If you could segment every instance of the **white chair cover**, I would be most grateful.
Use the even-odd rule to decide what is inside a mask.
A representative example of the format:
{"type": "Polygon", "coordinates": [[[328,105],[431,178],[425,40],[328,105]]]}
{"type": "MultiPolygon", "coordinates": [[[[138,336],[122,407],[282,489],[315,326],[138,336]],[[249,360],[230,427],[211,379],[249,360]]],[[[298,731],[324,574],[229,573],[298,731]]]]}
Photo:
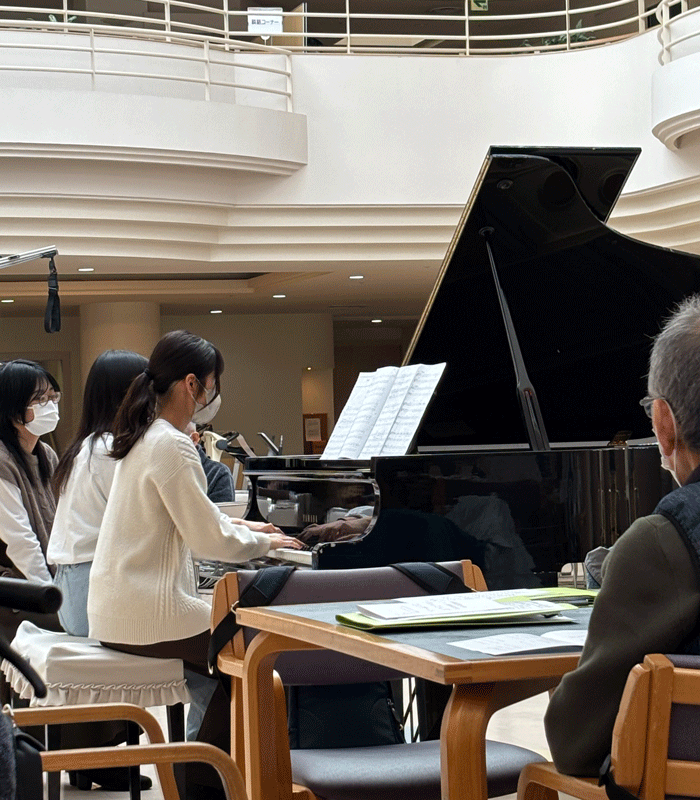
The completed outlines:
{"type": "Polygon", "coordinates": [[[31,705],[50,706],[122,702],[148,707],[190,702],[190,698],[183,672],[183,664],[180,660],[143,657],[119,652],[104,647],[96,640],[43,630],[25,620],[19,627],[11,646],[27,660],[46,683],[48,691],[46,698],[36,699],[31,686],[16,668],[5,660],[0,667],[15,692],[22,698],[31,699],[31,705]]]}

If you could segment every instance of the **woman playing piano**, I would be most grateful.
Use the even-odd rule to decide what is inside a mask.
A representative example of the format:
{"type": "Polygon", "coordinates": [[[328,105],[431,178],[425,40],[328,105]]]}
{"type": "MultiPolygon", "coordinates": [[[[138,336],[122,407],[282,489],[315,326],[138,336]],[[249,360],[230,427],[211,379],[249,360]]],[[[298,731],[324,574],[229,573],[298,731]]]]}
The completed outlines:
{"type": "MultiPolygon", "coordinates": [[[[187,670],[207,676],[210,607],[196,592],[192,557],[234,562],[260,557],[279,547],[300,548],[300,543],[269,524],[229,520],[207,497],[205,477],[199,456],[184,430],[219,394],[223,357],[211,343],[183,330],[167,333],[156,346],[144,371],[135,378],[118,412],[113,429],[113,456],[118,462],[97,545],[90,580],[88,615],[91,635],[113,649],[151,657],[182,659],[187,670]]],[[[221,687],[216,689],[196,738],[229,749],[229,701],[221,687]]],[[[188,773],[194,783],[207,784],[216,779],[207,767],[196,775],[193,767],[188,773]]]]}

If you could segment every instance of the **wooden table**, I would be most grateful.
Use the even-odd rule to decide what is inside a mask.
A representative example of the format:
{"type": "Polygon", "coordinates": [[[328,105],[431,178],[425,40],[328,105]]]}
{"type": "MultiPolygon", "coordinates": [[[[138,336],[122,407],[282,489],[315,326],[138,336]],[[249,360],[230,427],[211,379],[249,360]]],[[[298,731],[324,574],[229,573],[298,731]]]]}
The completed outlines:
{"type": "MultiPolygon", "coordinates": [[[[539,634],[564,627],[560,625],[515,626],[484,628],[455,628],[427,631],[398,632],[376,635],[335,624],[335,613],[355,611],[354,603],[244,608],[236,610],[239,624],[260,630],[247,649],[243,671],[243,701],[246,748],[247,788],[250,800],[277,800],[279,794],[275,759],[274,731],[270,721],[274,719],[272,672],[275,659],[281,652],[323,648],[341,652],[383,665],[411,675],[454,687],[442,724],[441,735],[442,800],[487,800],[485,750],[485,734],[489,719],[496,710],[552,688],[564,674],[576,666],[580,652],[541,652],[508,656],[491,656],[451,646],[452,642],[499,633],[524,632],[539,634]]],[[[586,628],[591,611],[587,609],[566,613],[576,620],[575,627],[586,628]]]]}

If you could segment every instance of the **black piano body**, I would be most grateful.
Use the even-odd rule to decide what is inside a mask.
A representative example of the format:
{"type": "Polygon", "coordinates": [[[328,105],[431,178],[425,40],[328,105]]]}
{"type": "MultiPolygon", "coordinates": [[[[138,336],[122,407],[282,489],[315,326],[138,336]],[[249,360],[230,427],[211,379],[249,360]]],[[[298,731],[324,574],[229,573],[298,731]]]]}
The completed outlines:
{"type": "Polygon", "coordinates": [[[399,561],[471,558],[482,566],[491,589],[550,583],[563,564],[581,559],[592,547],[612,544],[637,517],[651,513],[659,499],[673,487],[670,476],[662,470],[649,421],[638,402],[646,393],[646,374],[651,340],[677,301],[700,290],[700,257],[635,241],[608,228],[606,222],[639,152],[636,148],[497,148],[490,150],[452,240],[434,288],[403,364],[447,362],[445,373],[418,431],[412,456],[372,458],[371,463],[303,457],[248,458],[246,472],[252,484],[249,518],[266,518],[294,534],[310,524],[328,522],[359,506],[372,515],[364,534],[352,540],[317,544],[311,552],[311,566],[321,569],[376,566],[399,561]],[[536,389],[540,416],[528,415],[522,385],[536,389]]]}

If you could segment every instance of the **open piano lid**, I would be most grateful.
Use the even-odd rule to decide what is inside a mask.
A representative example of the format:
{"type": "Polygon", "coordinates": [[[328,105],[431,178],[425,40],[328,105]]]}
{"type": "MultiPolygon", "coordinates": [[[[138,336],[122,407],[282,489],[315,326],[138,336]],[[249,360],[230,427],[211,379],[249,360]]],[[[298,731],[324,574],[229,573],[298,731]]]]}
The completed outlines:
{"type": "Polygon", "coordinates": [[[404,364],[447,362],[446,372],[419,431],[416,444],[420,449],[491,444],[524,444],[528,441],[517,396],[514,370],[482,229],[491,226],[490,244],[529,377],[537,394],[550,443],[606,443],[620,430],[632,431],[631,439],[651,436],[650,422],[637,402],[645,395],[650,341],[677,302],[700,289],[700,257],[635,241],[608,228],[605,223],[640,152],[637,148],[491,148],[453,238],[434,288],[405,359],[404,364]]]}

